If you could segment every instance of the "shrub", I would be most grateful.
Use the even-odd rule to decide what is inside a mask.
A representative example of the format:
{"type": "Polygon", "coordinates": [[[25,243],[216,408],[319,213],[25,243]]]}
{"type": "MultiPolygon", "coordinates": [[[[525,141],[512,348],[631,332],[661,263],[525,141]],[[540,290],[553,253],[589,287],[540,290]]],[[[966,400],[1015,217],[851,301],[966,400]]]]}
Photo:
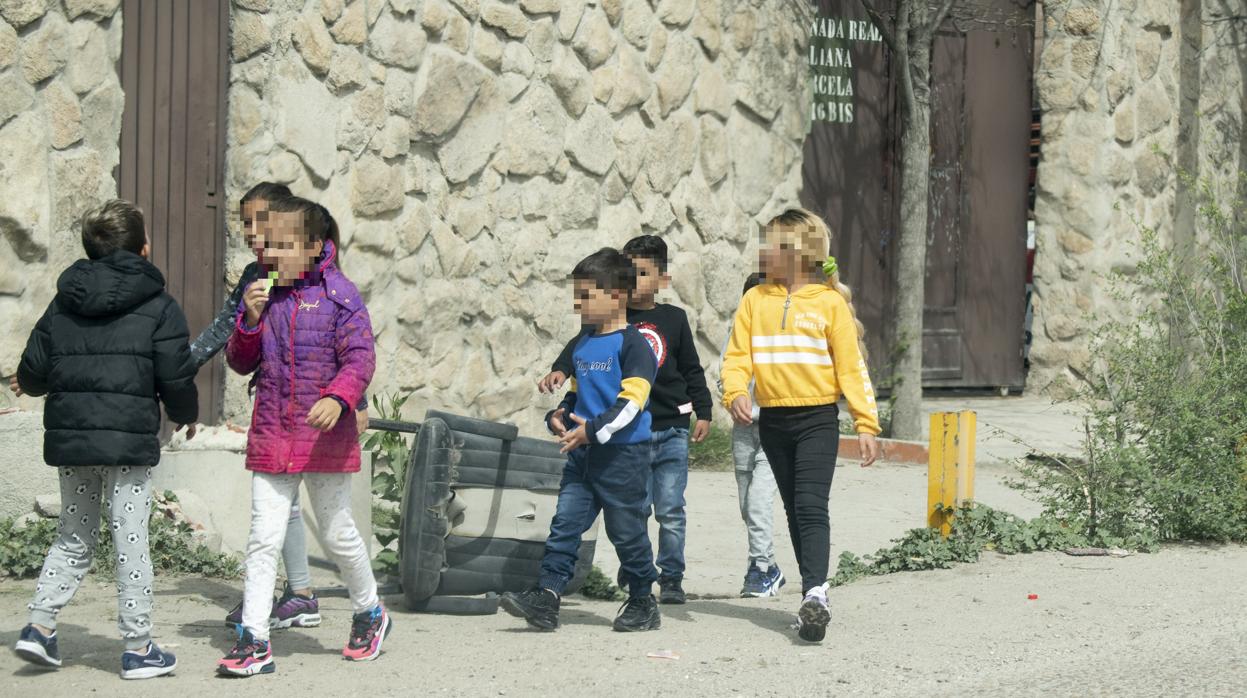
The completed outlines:
{"type": "Polygon", "coordinates": [[[1188,250],[1167,249],[1156,230],[1141,225],[1138,271],[1130,276],[1114,275],[1111,280],[1112,295],[1133,311],[1128,318],[1103,322],[1094,332],[1092,362],[1079,398],[1087,406],[1085,454],[1079,459],[1046,458],[1023,465],[1023,486],[1037,496],[1048,514],[1085,533],[1096,544],[1148,547],[1169,540],[1247,541],[1247,385],[1247,240],[1242,201],[1226,208],[1216,204],[1207,185],[1186,180],[1200,198],[1199,243],[1188,250]]]}
{"type": "MultiPolygon", "coordinates": [[[[374,570],[384,574],[399,574],[399,554],[392,546],[398,539],[401,526],[401,503],[411,445],[402,433],[378,431],[363,438],[363,448],[372,452],[372,473],[371,488],[374,496],[372,510],[373,535],[382,548],[373,561],[374,570]]],[[[396,420],[400,418],[401,409],[410,396],[406,394],[391,393],[383,396],[373,396],[373,408],[375,413],[380,419],[396,420]]]]}
{"type": "MultiPolygon", "coordinates": [[[[156,573],[186,574],[228,579],[236,578],[241,575],[242,569],[238,559],[233,556],[215,552],[194,540],[194,530],[187,522],[167,515],[163,505],[177,501],[173,493],[165,492],[154,497],[149,533],[149,545],[152,564],[156,573]]],[[[15,519],[0,520],[0,577],[33,578],[41,571],[44,558],[57,536],[57,523],[55,519],[39,519],[20,527],[15,519]]],[[[115,570],[116,555],[111,530],[107,525],[102,525],[91,571],[111,575],[115,570]]],[[[102,522],[108,519],[107,515],[101,515],[102,522]]]]}

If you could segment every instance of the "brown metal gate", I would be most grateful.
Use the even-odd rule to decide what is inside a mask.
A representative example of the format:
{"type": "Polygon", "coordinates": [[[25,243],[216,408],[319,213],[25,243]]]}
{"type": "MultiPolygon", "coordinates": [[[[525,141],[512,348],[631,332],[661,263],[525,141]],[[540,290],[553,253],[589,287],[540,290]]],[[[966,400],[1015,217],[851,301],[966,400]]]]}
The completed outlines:
{"type": "MultiPolygon", "coordinates": [[[[123,7],[123,44],[121,58],[121,81],[125,96],[117,179],[120,196],[135,202],[145,211],[154,262],[166,276],[169,291],[183,307],[193,336],[208,324],[223,300],[224,237],[223,164],[228,44],[228,0],[125,0],[123,7]]],[[[203,368],[198,376],[201,422],[214,423],[221,413],[224,366],[219,358],[203,368]]]]}
{"type": "MultiPolygon", "coordinates": [[[[1026,225],[1031,87],[1032,26],[1025,23],[996,31],[942,32],[933,43],[930,198],[924,331],[924,386],[950,388],[1021,387],[1025,380],[1022,353],[1025,294],[1026,225]]],[[[891,367],[892,313],[895,285],[895,242],[899,225],[899,109],[893,63],[885,44],[872,32],[859,0],[819,0],[816,28],[810,44],[816,115],[833,117],[813,120],[805,145],[803,204],[823,215],[833,230],[833,252],[841,259],[846,281],[855,289],[855,303],[868,334],[872,371],[885,378],[891,367]]],[[[993,0],[1004,9],[1018,8],[1020,0],[993,0]]]]}

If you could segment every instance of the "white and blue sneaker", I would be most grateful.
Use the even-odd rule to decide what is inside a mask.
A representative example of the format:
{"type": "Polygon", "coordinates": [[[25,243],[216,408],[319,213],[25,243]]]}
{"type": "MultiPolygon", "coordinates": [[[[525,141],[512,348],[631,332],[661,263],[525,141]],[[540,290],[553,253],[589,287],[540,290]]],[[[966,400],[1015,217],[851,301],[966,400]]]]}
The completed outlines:
{"type": "Polygon", "coordinates": [[[171,653],[161,650],[154,642],[150,642],[145,650],[124,652],[122,656],[122,669],[120,674],[122,679],[144,679],[158,677],[172,673],[176,667],[176,657],[171,653]]]}
{"type": "Polygon", "coordinates": [[[62,663],[59,653],[56,632],[49,636],[45,636],[32,625],[28,624],[22,630],[14,649],[18,656],[31,664],[54,669],[61,667],[62,663]]]}
{"type": "Polygon", "coordinates": [[[767,597],[774,596],[778,596],[780,588],[785,585],[786,579],[777,564],[771,564],[766,572],[765,581],[765,588],[764,592],[761,596],[767,597]]]}
{"type": "Polygon", "coordinates": [[[744,584],[741,591],[741,598],[757,598],[777,596],[780,589],[787,581],[777,565],[773,564],[765,568],[761,567],[756,563],[751,563],[745,577],[744,584]]]}

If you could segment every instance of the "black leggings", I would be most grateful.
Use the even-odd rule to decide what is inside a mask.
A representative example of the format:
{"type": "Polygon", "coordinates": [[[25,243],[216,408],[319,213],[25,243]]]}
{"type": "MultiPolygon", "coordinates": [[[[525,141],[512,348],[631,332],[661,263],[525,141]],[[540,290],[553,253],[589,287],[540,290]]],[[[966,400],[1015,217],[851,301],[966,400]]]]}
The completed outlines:
{"type": "Polygon", "coordinates": [[[813,407],[779,408],[762,408],[759,422],[761,444],[769,461],[787,516],[791,538],[801,574],[803,593],[826,582],[828,577],[830,549],[828,501],[839,445],[838,407],[834,404],[813,407]]]}

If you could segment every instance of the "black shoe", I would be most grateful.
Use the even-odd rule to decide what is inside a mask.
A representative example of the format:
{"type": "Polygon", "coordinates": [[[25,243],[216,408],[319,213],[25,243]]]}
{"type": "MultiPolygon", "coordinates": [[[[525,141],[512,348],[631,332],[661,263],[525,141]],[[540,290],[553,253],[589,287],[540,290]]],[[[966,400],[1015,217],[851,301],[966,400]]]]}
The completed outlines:
{"type": "Polygon", "coordinates": [[[520,593],[506,592],[502,594],[501,603],[502,608],[512,615],[526,620],[529,625],[542,630],[553,630],[559,627],[559,618],[560,598],[552,591],[535,587],[520,593]]]}
{"type": "Polygon", "coordinates": [[[660,588],[660,593],[659,598],[662,604],[671,604],[680,605],[686,603],[686,594],[682,587],[682,577],[660,577],[658,581],[660,588]]]}
{"type": "Polygon", "coordinates": [[[613,624],[613,630],[623,632],[635,632],[653,630],[661,628],[661,617],[655,597],[651,594],[647,596],[631,598],[622,606],[613,624]]]}

